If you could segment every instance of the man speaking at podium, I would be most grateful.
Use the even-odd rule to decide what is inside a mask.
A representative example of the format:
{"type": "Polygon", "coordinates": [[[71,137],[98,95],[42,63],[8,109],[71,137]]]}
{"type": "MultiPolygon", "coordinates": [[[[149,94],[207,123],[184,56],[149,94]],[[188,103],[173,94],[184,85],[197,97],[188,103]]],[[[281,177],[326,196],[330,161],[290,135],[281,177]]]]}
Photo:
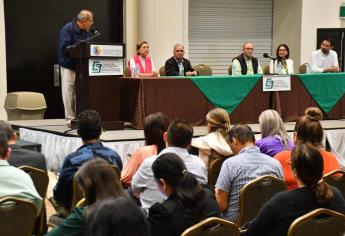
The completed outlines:
{"type": "Polygon", "coordinates": [[[70,58],[68,52],[68,47],[91,37],[95,34],[89,30],[93,23],[93,13],[88,10],[81,10],[76,18],[72,21],[63,26],[60,32],[59,37],[59,53],[58,53],[60,69],[61,77],[61,83],[62,95],[64,106],[65,118],[68,120],[75,118],[75,63],[74,59],[70,58]]]}

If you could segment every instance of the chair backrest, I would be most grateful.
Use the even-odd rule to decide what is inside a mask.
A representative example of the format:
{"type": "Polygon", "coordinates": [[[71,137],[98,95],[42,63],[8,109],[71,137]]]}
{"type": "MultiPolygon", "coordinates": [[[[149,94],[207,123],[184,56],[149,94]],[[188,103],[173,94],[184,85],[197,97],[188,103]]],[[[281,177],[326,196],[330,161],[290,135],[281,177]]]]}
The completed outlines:
{"type": "Polygon", "coordinates": [[[306,214],[296,219],[290,226],[288,232],[288,236],[320,236],[329,235],[340,236],[344,235],[345,229],[345,215],[339,213],[328,209],[320,208],[306,214]]]}
{"type": "Polygon", "coordinates": [[[208,66],[203,64],[198,64],[200,65],[197,65],[193,67],[195,71],[196,70],[198,73],[198,75],[203,76],[212,75],[212,71],[211,67],[208,66]]]}
{"type": "Polygon", "coordinates": [[[228,74],[231,75],[232,75],[232,65],[229,65],[228,70],[228,74]]]}
{"type": "Polygon", "coordinates": [[[208,173],[208,183],[209,185],[214,187],[218,178],[223,162],[229,157],[225,156],[224,156],[215,151],[216,150],[211,149],[210,156],[209,154],[208,161],[208,167],[207,165],[208,173]]]}
{"type": "MultiPolygon", "coordinates": [[[[75,207],[76,207],[79,201],[84,198],[83,194],[78,185],[77,179],[75,174],[74,176],[73,179],[73,194],[72,199],[71,210],[75,207]]],[[[112,166],[118,177],[120,180],[121,173],[120,169],[116,166],[112,165],[112,166]]]]}
{"type": "Polygon", "coordinates": [[[163,67],[160,67],[159,72],[160,76],[166,76],[166,73],[165,66],[161,66],[163,67]]]}
{"type": "Polygon", "coordinates": [[[233,223],[229,221],[222,219],[214,217],[210,217],[210,218],[204,220],[185,230],[181,235],[182,236],[224,236],[222,235],[231,236],[239,236],[240,234],[239,228],[233,223]]]}
{"type": "Polygon", "coordinates": [[[309,63],[304,63],[300,65],[299,69],[299,73],[302,74],[306,74],[306,64],[307,64],[309,63]]]}
{"type": "Polygon", "coordinates": [[[49,178],[47,172],[44,171],[40,169],[29,166],[21,166],[19,168],[26,172],[28,174],[29,174],[34,184],[36,189],[39,194],[43,199],[45,198],[49,182],[49,178]]]}
{"type": "Polygon", "coordinates": [[[131,76],[129,68],[126,66],[124,68],[124,76],[126,77],[130,77],[131,76]]]}
{"type": "Polygon", "coordinates": [[[33,230],[36,219],[36,209],[33,203],[17,198],[8,197],[0,199],[0,225],[1,235],[16,235],[27,236],[32,235],[33,230]]]}
{"type": "Polygon", "coordinates": [[[266,65],[262,66],[263,75],[264,74],[269,74],[270,73],[269,69],[269,65],[266,65]]]}
{"type": "Polygon", "coordinates": [[[18,167],[27,173],[27,174],[31,175],[30,176],[39,195],[42,197],[43,201],[42,207],[40,212],[39,217],[35,226],[35,234],[42,235],[46,233],[47,231],[46,212],[45,199],[49,182],[49,178],[47,172],[44,171],[40,169],[29,166],[20,166],[22,167],[18,167]]]}
{"type": "Polygon", "coordinates": [[[326,181],[328,184],[333,186],[337,188],[342,194],[345,199],[345,171],[341,170],[336,170],[327,174],[323,177],[324,181],[326,181]]]}
{"type": "Polygon", "coordinates": [[[237,221],[237,225],[240,227],[247,223],[254,218],[265,203],[273,196],[277,193],[283,191],[287,189],[286,185],[284,181],[275,177],[266,175],[258,178],[246,184],[240,191],[240,208],[238,217],[237,221]]]}

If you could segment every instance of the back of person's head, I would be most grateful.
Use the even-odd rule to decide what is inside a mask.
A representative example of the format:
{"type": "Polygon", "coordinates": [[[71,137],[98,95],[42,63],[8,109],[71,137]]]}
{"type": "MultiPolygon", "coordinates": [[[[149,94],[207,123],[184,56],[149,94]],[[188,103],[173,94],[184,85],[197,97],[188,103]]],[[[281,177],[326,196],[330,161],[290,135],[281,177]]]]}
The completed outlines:
{"type": "Polygon", "coordinates": [[[289,137],[286,130],[282,119],[278,113],[278,112],[274,110],[269,109],[262,112],[259,117],[259,121],[261,133],[262,138],[270,137],[271,136],[278,135],[281,139],[282,143],[286,150],[288,146],[289,137]]]}
{"type": "Polygon", "coordinates": [[[234,125],[229,132],[229,139],[232,144],[234,138],[235,138],[243,145],[249,143],[255,143],[255,138],[254,134],[252,130],[248,125],[244,124],[236,124],[238,125],[234,125]]]}
{"type": "Polygon", "coordinates": [[[322,117],[322,112],[318,109],[312,108],[308,108],[305,115],[299,118],[296,122],[295,126],[296,138],[296,142],[299,143],[308,143],[317,147],[321,147],[322,145],[323,133],[323,129],[321,125],[320,121],[322,117]]]}
{"type": "Polygon", "coordinates": [[[177,119],[173,121],[172,121],[169,126],[167,132],[167,141],[169,146],[177,147],[186,148],[191,144],[191,142],[193,135],[193,128],[190,123],[186,121],[178,119],[177,119]]]}
{"type": "Polygon", "coordinates": [[[297,144],[292,151],[291,160],[291,167],[296,173],[298,179],[306,186],[312,190],[315,199],[318,203],[322,204],[326,204],[330,202],[333,197],[333,193],[329,187],[322,179],[323,175],[323,171],[324,165],[323,158],[319,150],[315,147],[309,144],[297,144]]]}
{"type": "Polygon", "coordinates": [[[117,198],[109,198],[100,202],[100,203],[95,205],[93,209],[89,213],[87,219],[87,224],[86,235],[89,236],[138,236],[136,235],[145,236],[149,236],[150,234],[148,224],[142,212],[133,200],[128,197],[121,197],[117,198]]]}
{"type": "Polygon", "coordinates": [[[176,194],[183,204],[185,210],[185,214],[189,224],[192,224],[198,221],[201,214],[202,209],[205,203],[205,192],[203,188],[197,180],[195,176],[187,171],[185,164],[179,156],[173,153],[164,153],[157,158],[152,165],[152,170],[156,181],[161,185],[162,179],[167,184],[173,189],[174,194],[176,194]]]}
{"type": "Polygon", "coordinates": [[[91,205],[99,201],[109,197],[115,197],[124,196],[125,194],[120,183],[119,178],[113,166],[102,158],[96,157],[88,161],[83,164],[77,172],[76,175],[77,181],[82,190],[84,191],[86,203],[87,205],[91,205]]]}
{"type": "Polygon", "coordinates": [[[7,137],[7,139],[11,139],[13,137],[14,133],[14,131],[12,127],[8,122],[1,120],[0,121],[0,130],[3,130],[5,133],[7,137]]]}
{"type": "Polygon", "coordinates": [[[163,136],[163,134],[167,131],[170,121],[166,114],[159,112],[151,114],[150,115],[146,117],[144,123],[144,127],[145,145],[156,145],[157,147],[157,153],[158,153],[165,148],[165,144],[163,136]]]}
{"type": "Polygon", "coordinates": [[[102,130],[101,123],[101,116],[97,111],[93,110],[84,110],[78,115],[77,120],[77,131],[83,141],[87,141],[99,138],[101,134],[102,130]]]}
{"type": "Polygon", "coordinates": [[[230,119],[229,115],[226,110],[225,110],[221,108],[214,108],[207,113],[206,119],[207,123],[210,127],[211,128],[211,132],[220,131],[223,136],[227,139],[227,133],[230,129],[230,119]]]}
{"type": "Polygon", "coordinates": [[[8,139],[6,133],[2,130],[0,128],[0,157],[1,159],[5,159],[7,155],[8,151],[8,139]]]}

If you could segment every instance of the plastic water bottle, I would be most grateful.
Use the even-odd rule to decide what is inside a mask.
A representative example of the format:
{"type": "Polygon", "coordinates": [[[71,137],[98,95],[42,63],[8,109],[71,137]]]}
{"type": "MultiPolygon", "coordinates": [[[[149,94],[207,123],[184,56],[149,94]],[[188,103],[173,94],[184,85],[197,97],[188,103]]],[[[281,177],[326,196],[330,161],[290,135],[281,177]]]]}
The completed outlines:
{"type": "Polygon", "coordinates": [[[307,63],[306,62],[305,67],[306,74],[311,74],[311,70],[310,65],[311,64],[307,63]]]}
{"type": "Polygon", "coordinates": [[[282,74],[282,66],[281,62],[278,62],[276,65],[276,74],[282,74]]]}
{"type": "Polygon", "coordinates": [[[184,76],[184,67],[182,62],[180,63],[178,63],[179,71],[179,76],[184,76]]]}
{"type": "Polygon", "coordinates": [[[133,65],[132,63],[131,68],[131,77],[136,78],[137,76],[137,68],[135,64],[133,65]]]}
{"type": "Polygon", "coordinates": [[[232,76],[235,76],[236,74],[236,64],[232,64],[232,76]]]}

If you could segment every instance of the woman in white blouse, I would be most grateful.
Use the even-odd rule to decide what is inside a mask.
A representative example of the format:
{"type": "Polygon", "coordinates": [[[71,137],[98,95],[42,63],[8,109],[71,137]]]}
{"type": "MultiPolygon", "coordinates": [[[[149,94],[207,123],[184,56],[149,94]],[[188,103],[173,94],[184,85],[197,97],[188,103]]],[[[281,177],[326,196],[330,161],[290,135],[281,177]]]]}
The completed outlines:
{"type": "Polygon", "coordinates": [[[285,44],[280,44],[277,48],[276,55],[276,59],[275,61],[271,60],[270,63],[270,73],[281,74],[293,74],[294,72],[293,64],[293,60],[289,59],[289,47],[285,44]]]}

